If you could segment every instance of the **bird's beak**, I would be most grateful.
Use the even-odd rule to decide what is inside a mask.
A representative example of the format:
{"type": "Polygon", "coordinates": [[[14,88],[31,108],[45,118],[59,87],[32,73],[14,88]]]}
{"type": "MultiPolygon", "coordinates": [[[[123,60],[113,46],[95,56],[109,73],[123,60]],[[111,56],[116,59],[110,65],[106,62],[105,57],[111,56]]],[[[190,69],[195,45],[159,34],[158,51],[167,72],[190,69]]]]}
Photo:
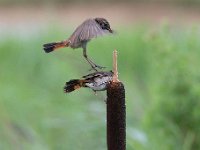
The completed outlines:
{"type": "Polygon", "coordinates": [[[113,30],[111,29],[108,30],[110,31],[108,32],[113,33],[113,30]]]}

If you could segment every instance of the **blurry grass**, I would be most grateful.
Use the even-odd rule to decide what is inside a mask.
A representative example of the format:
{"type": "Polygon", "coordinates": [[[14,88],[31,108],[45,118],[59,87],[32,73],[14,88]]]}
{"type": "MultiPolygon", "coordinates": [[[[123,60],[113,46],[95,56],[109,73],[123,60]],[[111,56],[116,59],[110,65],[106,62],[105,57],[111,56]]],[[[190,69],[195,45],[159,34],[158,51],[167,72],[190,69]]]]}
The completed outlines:
{"type": "MultiPolygon", "coordinates": [[[[45,54],[41,48],[44,43],[66,38],[71,32],[63,29],[50,29],[45,31],[39,32],[31,36],[6,35],[0,42],[0,118],[1,122],[0,127],[0,149],[24,149],[43,150],[47,149],[92,150],[101,150],[106,149],[106,122],[105,105],[104,101],[106,93],[102,92],[95,96],[91,90],[87,89],[81,89],[70,94],[64,94],[62,89],[66,81],[74,78],[78,78],[88,73],[89,66],[83,58],[81,49],[73,50],[68,48],[49,54],[45,54]]],[[[93,40],[88,45],[88,54],[96,63],[107,67],[107,71],[112,69],[112,51],[117,48],[119,55],[119,66],[120,80],[124,82],[126,89],[127,111],[127,150],[139,149],[143,150],[156,149],[163,149],[186,150],[199,148],[200,132],[200,119],[199,102],[200,94],[199,82],[200,72],[198,68],[200,64],[199,54],[200,50],[200,44],[198,40],[200,36],[200,32],[198,28],[189,28],[175,29],[166,25],[156,29],[144,26],[132,28],[125,31],[119,29],[117,36],[111,37],[109,36],[93,40]]]]}

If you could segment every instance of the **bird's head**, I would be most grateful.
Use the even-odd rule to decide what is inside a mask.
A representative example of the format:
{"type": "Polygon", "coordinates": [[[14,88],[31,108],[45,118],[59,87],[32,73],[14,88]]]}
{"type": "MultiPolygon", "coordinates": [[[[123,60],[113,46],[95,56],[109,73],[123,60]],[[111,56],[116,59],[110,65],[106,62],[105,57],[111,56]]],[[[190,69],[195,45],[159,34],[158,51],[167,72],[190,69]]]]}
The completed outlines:
{"type": "Polygon", "coordinates": [[[100,26],[103,30],[107,30],[111,33],[113,33],[113,31],[110,27],[110,24],[109,23],[106,19],[102,18],[95,18],[95,20],[100,26]]]}

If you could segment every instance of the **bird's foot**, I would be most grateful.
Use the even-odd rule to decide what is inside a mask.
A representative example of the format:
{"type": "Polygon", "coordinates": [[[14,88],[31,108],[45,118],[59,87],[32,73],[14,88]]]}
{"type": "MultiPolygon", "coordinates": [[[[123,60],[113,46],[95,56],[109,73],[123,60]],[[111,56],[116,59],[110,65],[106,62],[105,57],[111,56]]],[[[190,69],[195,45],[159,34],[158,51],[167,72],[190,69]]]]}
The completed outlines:
{"type": "Polygon", "coordinates": [[[100,66],[95,64],[90,66],[92,67],[89,71],[93,70],[97,72],[99,68],[100,69],[105,69],[107,67],[100,66]]]}
{"type": "Polygon", "coordinates": [[[97,91],[93,90],[95,96],[97,96],[97,91]]]}
{"type": "Polygon", "coordinates": [[[95,66],[96,68],[101,69],[105,69],[107,67],[96,65],[95,66]]]}

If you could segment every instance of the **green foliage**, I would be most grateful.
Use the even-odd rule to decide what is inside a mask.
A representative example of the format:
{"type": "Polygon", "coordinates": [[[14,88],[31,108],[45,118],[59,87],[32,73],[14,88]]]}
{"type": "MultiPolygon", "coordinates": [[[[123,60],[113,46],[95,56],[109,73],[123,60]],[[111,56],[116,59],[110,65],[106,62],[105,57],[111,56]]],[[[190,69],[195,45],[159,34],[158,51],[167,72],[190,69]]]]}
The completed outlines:
{"type": "MultiPolygon", "coordinates": [[[[62,29],[49,30],[28,35],[6,35],[0,42],[0,118],[1,122],[0,127],[0,149],[20,149],[43,150],[47,149],[94,150],[99,150],[106,149],[106,109],[104,101],[105,97],[105,92],[99,92],[96,97],[90,89],[81,89],[67,95],[63,93],[63,87],[65,82],[73,78],[79,78],[83,75],[89,73],[89,66],[83,58],[81,49],[74,50],[66,48],[46,55],[41,48],[44,43],[53,41],[64,38],[71,33],[62,29]],[[62,34],[66,32],[66,36],[62,34]]],[[[109,36],[92,40],[88,46],[88,55],[99,65],[106,66],[108,71],[112,69],[112,50],[117,49],[119,54],[118,63],[120,80],[125,84],[126,92],[127,114],[127,150],[150,150],[164,149],[181,150],[200,149],[200,113],[199,106],[200,90],[199,86],[200,80],[200,71],[198,67],[200,63],[199,55],[200,47],[198,40],[200,36],[200,31],[196,28],[185,28],[179,29],[166,25],[157,29],[141,26],[125,31],[119,29],[117,35],[113,37],[109,36]]]]}
{"type": "Polygon", "coordinates": [[[167,29],[161,34],[157,34],[155,38],[151,40],[152,46],[157,50],[154,56],[154,61],[152,58],[152,72],[151,81],[150,85],[154,85],[151,88],[151,104],[149,110],[146,115],[145,125],[147,130],[151,133],[150,139],[153,149],[179,149],[181,150],[200,149],[200,143],[199,145],[200,135],[200,126],[199,128],[200,120],[200,113],[199,109],[200,103],[200,94],[199,81],[200,73],[197,67],[200,62],[198,56],[200,44],[197,40],[199,37],[199,33],[197,29],[191,29],[189,33],[185,32],[181,33],[182,32],[172,31],[171,29],[167,29]],[[160,144],[154,144],[158,140],[160,144]]]}

